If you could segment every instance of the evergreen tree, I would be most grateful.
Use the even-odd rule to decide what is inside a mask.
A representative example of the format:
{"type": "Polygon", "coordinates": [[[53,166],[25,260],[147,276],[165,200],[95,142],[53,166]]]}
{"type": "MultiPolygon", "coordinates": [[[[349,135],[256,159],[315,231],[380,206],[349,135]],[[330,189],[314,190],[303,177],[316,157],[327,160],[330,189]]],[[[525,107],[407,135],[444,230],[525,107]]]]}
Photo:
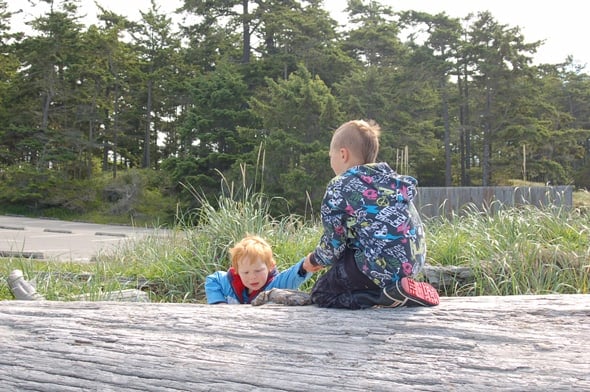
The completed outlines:
{"type": "Polygon", "coordinates": [[[304,212],[311,202],[313,206],[318,206],[326,184],[333,174],[329,166],[328,153],[332,132],[339,126],[343,118],[335,99],[328,88],[318,76],[314,77],[302,64],[297,72],[292,73],[287,80],[275,81],[267,78],[267,88],[259,92],[250,102],[252,112],[262,120],[262,128],[255,133],[250,133],[249,138],[260,141],[260,146],[264,151],[264,191],[270,195],[283,197],[288,194],[291,208],[297,212],[304,212]]]}
{"type": "Polygon", "coordinates": [[[140,61],[137,78],[145,87],[133,91],[139,95],[136,102],[138,109],[144,109],[144,114],[137,116],[144,121],[140,121],[144,128],[142,168],[152,168],[152,151],[157,151],[157,145],[158,135],[161,131],[158,126],[163,120],[163,115],[171,111],[164,108],[165,97],[172,93],[168,81],[175,78],[178,71],[176,64],[180,61],[179,51],[180,47],[180,40],[171,29],[171,18],[159,13],[159,9],[153,0],[151,0],[151,9],[147,12],[141,12],[142,20],[138,23],[133,23],[129,29],[133,40],[132,43],[140,61]]]}
{"type": "Polygon", "coordinates": [[[528,70],[532,57],[540,43],[526,43],[518,27],[510,28],[497,22],[489,12],[481,12],[468,31],[468,46],[466,50],[466,55],[472,58],[474,67],[471,71],[474,86],[477,91],[476,111],[472,114],[480,118],[476,123],[480,131],[481,140],[480,159],[482,170],[482,186],[492,185],[492,165],[495,149],[493,145],[497,140],[496,134],[509,120],[506,116],[506,109],[512,105],[511,101],[518,93],[514,88],[516,80],[528,70]]]}
{"type": "Polygon", "coordinates": [[[198,76],[191,81],[190,88],[192,104],[188,109],[179,132],[180,143],[180,156],[168,158],[164,167],[168,170],[172,170],[176,181],[203,191],[208,195],[212,195],[219,191],[219,175],[230,169],[235,162],[239,161],[242,154],[249,151],[248,142],[241,139],[238,131],[240,127],[253,127],[254,119],[247,109],[248,90],[237,65],[226,62],[218,65],[215,71],[198,76]]]}
{"type": "Polygon", "coordinates": [[[398,24],[393,19],[394,12],[391,7],[383,6],[376,1],[348,0],[347,10],[349,17],[349,23],[352,27],[346,32],[342,46],[345,52],[358,61],[369,67],[376,66],[391,66],[401,63],[407,52],[399,37],[400,30],[398,24]]]}
{"type": "Polygon", "coordinates": [[[78,98],[76,94],[78,77],[74,72],[74,65],[80,62],[80,46],[81,24],[79,20],[77,1],[65,0],[54,10],[54,1],[45,1],[51,5],[49,13],[32,21],[30,25],[39,35],[25,38],[19,45],[19,55],[23,64],[21,75],[24,90],[20,99],[25,99],[30,102],[27,109],[31,116],[31,121],[22,124],[23,136],[28,147],[26,159],[41,169],[51,167],[63,170],[77,170],[76,165],[80,150],[82,135],[72,120],[75,116],[76,102],[78,98]],[[32,105],[37,100],[37,106],[32,105]]]}
{"type": "MultiPolygon", "coordinates": [[[[455,106],[452,91],[454,90],[450,81],[454,67],[458,60],[462,28],[458,19],[448,17],[445,13],[434,15],[411,11],[402,14],[401,18],[404,26],[408,27],[413,31],[410,35],[410,41],[413,48],[413,55],[410,61],[413,70],[423,75],[425,80],[430,79],[433,83],[433,87],[438,93],[441,106],[440,110],[441,122],[445,132],[443,138],[445,167],[444,180],[444,185],[448,187],[453,184],[452,175],[452,159],[453,145],[458,145],[457,135],[452,135],[452,131],[459,125],[453,119],[458,118],[451,113],[455,106]],[[421,44],[416,42],[417,37],[424,40],[421,44]]],[[[432,166],[430,172],[437,170],[432,166]]]]}
{"type": "Polygon", "coordinates": [[[13,109],[17,106],[16,99],[19,75],[18,71],[20,66],[18,59],[15,52],[15,41],[20,35],[10,34],[10,20],[13,14],[7,11],[7,3],[4,1],[0,1],[0,164],[14,164],[22,159],[23,153],[19,146],[21,140],[20,133],[14,123],[12,118],[14,111],[13,109]]]}

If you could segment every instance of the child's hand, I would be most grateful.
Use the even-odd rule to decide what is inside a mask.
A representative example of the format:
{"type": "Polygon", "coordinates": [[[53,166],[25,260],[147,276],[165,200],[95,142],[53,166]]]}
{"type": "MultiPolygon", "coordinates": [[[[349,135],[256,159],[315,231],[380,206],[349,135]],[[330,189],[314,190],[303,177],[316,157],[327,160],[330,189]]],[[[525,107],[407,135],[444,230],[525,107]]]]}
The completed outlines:
{"type": "Polygon", "coordinates": [[[314,273],[322,269],[324,267],[321,265],[315,265],[311,263],[309,255],[305,258],[305,259],[303,263],[303,268],[308,272],[314,273]]]}

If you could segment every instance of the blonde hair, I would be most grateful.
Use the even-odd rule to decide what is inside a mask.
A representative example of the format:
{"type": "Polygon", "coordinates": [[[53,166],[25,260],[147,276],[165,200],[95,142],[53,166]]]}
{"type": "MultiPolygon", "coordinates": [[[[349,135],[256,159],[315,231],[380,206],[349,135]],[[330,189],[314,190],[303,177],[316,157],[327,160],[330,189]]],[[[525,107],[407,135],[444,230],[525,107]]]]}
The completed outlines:
{"type": "Polygon", "coordinates": [[[232,265],[236,272],[239,272],[239,262],[243,259],[247,259],[251,262],[258,260],[262,260],[270,270],[276,266],[276,263],[273,256],[272,248],[269,243],[261,237],[256,235],[247,235],[233,246],[229,251],[232,265]]]}
{"type": "Polygon", "coordinates": [[[375,121],[371,120],[367,121],[363,120],[353,120],[343,124],[334,132],[331,143],[331,148],[346,148],[359,158],[363,160],[363,163],[372,163],[376,161],[379,150],[379,138],[381,131],[380,127],[375,121]]]}

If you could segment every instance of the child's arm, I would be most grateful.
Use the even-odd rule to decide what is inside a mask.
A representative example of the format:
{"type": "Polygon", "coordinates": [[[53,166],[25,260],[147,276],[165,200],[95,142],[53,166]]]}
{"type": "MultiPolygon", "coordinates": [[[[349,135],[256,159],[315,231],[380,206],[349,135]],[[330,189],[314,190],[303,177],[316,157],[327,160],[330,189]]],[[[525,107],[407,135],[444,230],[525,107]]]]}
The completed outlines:
{"type": "Polygon", "coordinates": [[[279,273],[264,289],[267,290],[272,288],[289,289],[298,289],[301,284],[310,279],[313,273],[308,270],[304,267],[304,263],[307,258],[302,258],[300,261],[293,265],[289,268],[279,273]]]}
{"type": "Polygon", "coordinates": [[[313,253],[313,252],[309,254],[308,254],[303,263],[302,267],[305,271],[310,272],[316,272],[324,268],[321,264],[314,264],[311,260],[313,253]]]}
{"type": "Polygon", "coordinates": [[[221,283],[228,279],[227,278],[227,272],[218,271],[206,277],[205,288],[205,292],[208,304],[214,304],[227,303],[226,295],[225,297],[224,292],[224,285],[221,283]]]}
{"type": "Polygon", "coordinates": [[[331,265],[342,257],[347,246],[347,221],[351,216],[349,197],[355,199],[359,195],[351,194],[354,191],[349,190],[345,192],[348,176],[341,175],[331,180],[327,187],[320,209],[323,231],[318,244],[314,250],[308,255],[309,263],[315,267],[326,267],[331,265]]]}

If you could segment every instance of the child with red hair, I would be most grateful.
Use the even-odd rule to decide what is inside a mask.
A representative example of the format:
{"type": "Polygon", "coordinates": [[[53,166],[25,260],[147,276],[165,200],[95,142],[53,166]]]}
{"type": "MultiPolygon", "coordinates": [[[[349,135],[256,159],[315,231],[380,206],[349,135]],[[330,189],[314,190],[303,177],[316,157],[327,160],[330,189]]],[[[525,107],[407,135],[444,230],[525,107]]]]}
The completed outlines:
{"type": "Polygon", "coordinates": [[[304,259],[280,273],[277,269],[271,246],[266,240],[256,235],[247,235],[230,249],[231,266],[228,271],[218,271],[206,277],[205,290],[208,304],[228,303],[233,304],[249,304],[262,292],[273,288],[288,289],[296,289],[311,277],[313,272],[305,269],[304,259]]]}

